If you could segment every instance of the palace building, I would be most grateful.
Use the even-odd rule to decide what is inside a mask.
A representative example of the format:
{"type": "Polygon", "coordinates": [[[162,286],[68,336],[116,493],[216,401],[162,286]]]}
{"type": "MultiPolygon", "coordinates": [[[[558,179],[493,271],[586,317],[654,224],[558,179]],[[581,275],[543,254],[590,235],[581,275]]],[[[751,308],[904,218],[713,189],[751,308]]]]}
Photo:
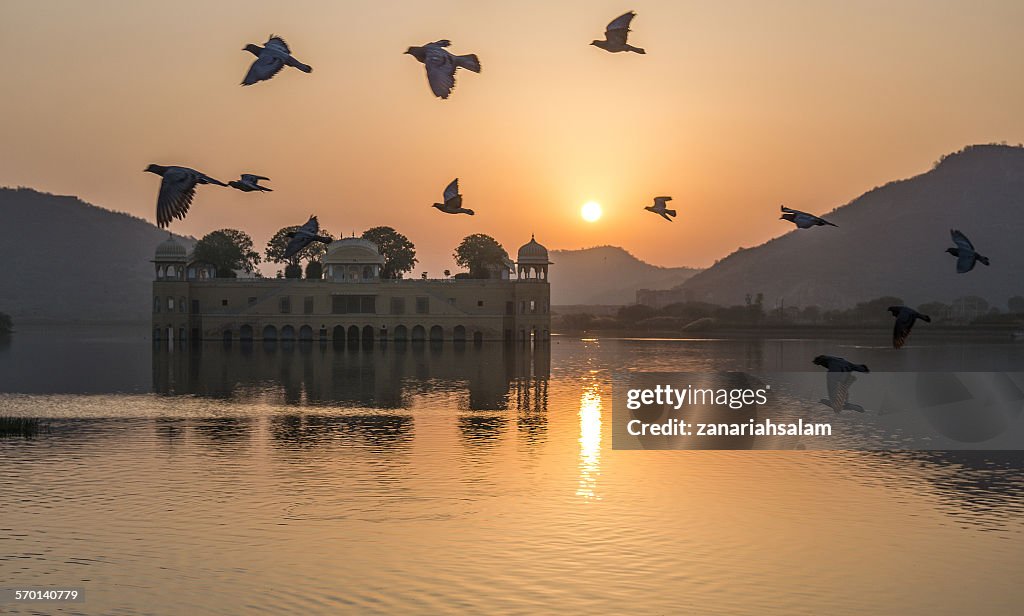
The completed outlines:
{"type": "Polygon", "coordinates": [[[341,341],[364,343],[391,341],[471,342],[496,341],[547,341],[551,331],[548,249],[532,239],[518,250],[517,260],[493,271],[490,279],[381,279],[380,272],[384,260],[373,241],[352,237],[336,240],[327,247],[321,279],[254,278],[217,278],[215,267],[192,261],[185,248],[171,237],[157,247],[153,261],[156,275],[153,285],[153,340],[174,341],[222,340],[341,341]]]}

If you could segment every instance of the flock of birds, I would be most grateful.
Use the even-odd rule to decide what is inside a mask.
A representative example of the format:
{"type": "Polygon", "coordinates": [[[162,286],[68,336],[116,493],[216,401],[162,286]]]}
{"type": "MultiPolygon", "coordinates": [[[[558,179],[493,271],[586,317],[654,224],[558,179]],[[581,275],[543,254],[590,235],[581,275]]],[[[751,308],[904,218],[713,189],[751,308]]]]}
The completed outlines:
{"type": "MultiPolygon", "coordinates": [[[[190,167],[150,164],[145,171],[162,176],[157,202],[156,215],[158,226],[165,229],[174,219],[183,219],[189,211],[197,186],[209,184],[233,188],[246,192],[271,192],[259,181],[270,181],[267,177],[243,172],[238,180],[224,183],[190,167]]],[[[447,99],[455,87],[455,76],[458,68],[480,74],[481,64],[476,54],[455,55],[446,49],[452,45],[450,40],[442,39],[419,46],[410,47],[404,52],[424,65],[428,84],[433,94],[438,98],[447,99]]],[[[312,72],[312,67],[295,58],[285,40],[272,34],[263,46],[248,44],[242,50],[257,56],[240,84],[247,86],[272,79],[287,65],[308,74],[312,72]]],[[[590,44],[611,53],[626,52],[645,54],[645,49],[627,43],[631,23],[637,13],[630,11],[612,20],[606,27],[604,39],[593,40],[590,44]]],[[[966,235],[955,229],[950,232],[954,246],[945,251],[957,258],[956,267],[958,273],[968,273],[979,262],[987,266],[990,259],[978,253],[966,235]]],[[[893,347],[898,349],[904,346],[916,321],[930,322],[930,317],[906,306],[890,306],[889,310],[895,319],[892,341],[893,347]]],[[[319,236],[319,224],[316,216],[310,216],[309,220],[295,231],[287,234],[290,239],[284,255],[287,260],[313,242],[330,243],[332,238],[319,236]]],[[[447,185],[443,192],[443,202],[431,205],[442,213],[474,215],[474,210],[464,207],[457,177],[447,185]]],[[[870,372],[866,365],[853,363],[841,357],[819,355],[812,363],[826,368],[830,375],[848,375],[853,372],[870,372]]],[[[781,205],[781,219],[791,222],[799,229],[837,225],[817,216],[781,205]]],[[[844,393],[851,379],[829,380],[830,404],[836,412],[856,406],[847,404],[844,393]]],[[[673,197],[659,195],[646,210],[672,222],[678,213],[666,205],[673,197]]]]}
{"type": "MultiPolygon", "coordinates": [[[[167,228],[174,219],[184,219],[190,209],[198,185],[214,185],[233,188],[245,192],[271,192],[270,188],[260,185],[260,180],[269,181],[268,177],[247,173],[242,173],[239,179],[224,183],[198,170],[183,166],[150,164],[144,171],[162,176],[155,213],[159,228],[167,228]]],[[[454,88],[456,71],[461,68],[477,73],[481,73],[481,64],[476,54],[456,55],[448,51],[451,41],[443,39],[420,46],[409,47],[404,53],[410,55],[425,66],[427,80],[432,93],[438,98],[447,99],[454,88]]],[[[240,85],[247,86],[272,79],[285,67],[289,66],[308,74],[313,68],[297,59],[283,38],[272,34],[263,46],[249,43],[242,50],[256,56],[240,85]]],[[[612,20],[606,28],[604,39],[592,41],[592,45],[613,53],[626,51],[643,54],[646,50],[627,44],[630,23],[637,13],[631,11],[612,20]]],[[[289,234],[291,241],[285,253],[285,258],[290,258],[310,243],[327,239],[318,235],[319,223],[314,215],[296,231],[289,234]]],[[[444,190],[442,203],[434,203],[433,207],[444,213],[474,215],[474,210],[463,207],[457,177],[444,190]]],[[[666,210],[663,203],[671,197],[658,197],[655,208],[648,208],[669,220],[676,215],[675,210],[666,210]]]]}

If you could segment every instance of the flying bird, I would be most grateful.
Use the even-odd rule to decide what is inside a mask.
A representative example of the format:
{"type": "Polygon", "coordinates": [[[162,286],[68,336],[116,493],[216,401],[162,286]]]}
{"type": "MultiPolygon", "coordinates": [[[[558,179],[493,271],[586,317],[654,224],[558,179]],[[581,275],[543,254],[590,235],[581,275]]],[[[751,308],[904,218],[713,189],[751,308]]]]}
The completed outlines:
{"type": "Polygon", "coordinates": [[[632,20],[636,15],[632,10],[618,17],[610,22],[606,28],[604,40],[593,40],[591,44],[607,51],[615,53],[616,52],[631,51],[640,54],[646,54],[645,50],[628,44],[627,37],[630,31],[629,27],[632,20]]]}
{"type": "Polygon", "coordinates": [[[991,263],[988,258],[976,252],[973,245],[970,241],[963,233],[958,230],[951,230],[952,241],[958,246],[954,248],[947,248],[947,252],[957,257],[957,273],[965,273],[970,271],[974,268],[976,263],[980,262],[987,266],[991,263]]]}
{"type": "Polygon", "coordinates": [[[245,192],[260,191],[270,192],[273,190],[258,184],[260,180],[269,180],[268,177],[251,174],[241,174],[240,179],[229,181],[228,185],[238,190],[245,192]]]}
{"type": "Polygon", "coordinates": [[[677,215],[676,210],[672,209],[667,209],[666,203],[673,198],[669,196],[654,197],[654,205],[645,207],[645,210],[658,214],[670,222],[672,222],[672,218],[677,215]]]}
{"type": "Polygon", "coordinates": [[[887,310],[896,318],[893,333],[893,347],[897,349],[901,348],[905,343],[916,320],[920,319],[926,322],[931,322],[930,317],[906,306],[890,306],[887,310]]]}
{"type": "Polygon", "coordinates": [[[459,192],[458,183],[458,178],[456,178],[444,189],[444,203],[434,203],[432,207],[436,208],[445,213],[450,214],[458,214],[462,213],[470,215],[476,215],[473,209],[462,208],[462,196],[459,192]]]}
{"type": "Polygon", "coordinates": [[[443,99],[447,99],[455,85],[455,73],[457,68],[463,68],[477,73],[481,73],[481,66],[476,54],[460,55],[454,55],[443,48],[450,46],[450,40],[444,39],[418,47],[409,47],[406,52],[425,65],[428,82],[434,95],[443,99]]]}
{"type": "Polygon", "coordinates": [[[836,227],[838,226],[819,217],[797,210],[785,207],[786,206],[779,206],[783,213],[779,218],[791,222],[801,229],[806,229],[815,226],[819,226],[828,225],[836,227]]]}
{"type": "Polygon", "coordinates": [[[162,176],[157,202],[156,214],[158,226],[162,228],[167,227],[174,218],[183,219],[187,213],[195,195],[195,189],[198,184],[213,184],[221,186],[227,186],[227,184],[187,167],[150,164],[144,171],[162,176]]]}
{"type": "Polygon", "coordinates": [[[319,236],[319,224],[316,216],[312,215],[308,221],[297,230],[287,232],[285,235],[291,239],[286,247],[283,257],[285,259],[289,259],[307,246],[314,242],[320,242],[325,244],[329,244],[334,241],[331,237],[319,236]]]}
{"type": "Polygon", "coordinates": [[[242,51],[248,51],[257,57],[241,83],[244,86],[271,79],[286,65],[294,67],[306,73],[312,73],[312,67],[301,62],[292,56],[287,43],[280,37],[272,34],[263,47],[250,43],[244,47],[242,51]]]}
{"type": "Polygon", "coordinates": [[[843,410],[851,410],[862,413],[866,410],[860,405],[849,403],[849,390],[856,379],[851,372],[870,372],[867,366],[862,364],[854,364],[843,358],[834,356],[820,355],[814,358],[813,363],[827,369],[826,381],[829,398],[820,400],[821,403],[832,408],[834,412],[838,413],[843,410]]]}

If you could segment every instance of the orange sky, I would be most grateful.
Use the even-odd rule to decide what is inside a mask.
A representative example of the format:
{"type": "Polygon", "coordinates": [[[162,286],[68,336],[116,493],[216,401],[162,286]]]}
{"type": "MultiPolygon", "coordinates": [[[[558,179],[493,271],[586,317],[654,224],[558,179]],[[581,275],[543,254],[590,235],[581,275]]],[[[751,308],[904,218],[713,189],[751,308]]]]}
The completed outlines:
{"type": "Polygon", "coordinates": [[[971,143],[1024,140],[1024,82],[1019,76],[1024,50],[1024,3],[1014,1],[718,2],[390,2],[174,2],[5,2],[0,7],[0,46],[7,60],[0,109],[0,185],[20,185],[68,195],[153,220],[159,178],[141,171],[149,162],[193,166],[225,182],[247,171],[269,176],[275,192],[261,195],[201,186],[189,217],[171,228],[195,236],[229,225],[250,232],[260,250],[275,230],[315,214],[336,235],[386,223],[404,232],[417,244],[422,262],[416,272],[455,269],[449,255],[462,237],[478,231],[494,235],[511,253],[533,233],[551,249],[616,244],[655,264],[707,266],[739,246],[752,246],[791,228],[777,217],[779,203],[815,212],[827,211],[879,184],[925,171],[937,157],[971,143]],[[455,53],[478,53],[484,70],[480,76],[460,71],[452,98],[443,102],[430,95],[422,66],[402,53],[407,46],[450,37],[455,53]],[[240,50],[247,42],[263,43],[272,31],[285,37],[296,56],[316,69],[309,76],[288,68],[271,81],[244,88],[238,85],[252,57],[240,50]],[[638,11],[630,41],[647,49],[648,55],[608,54],[588,45],[609,20],[629,9],[638,11]],[[475,217],[446,216],[429,207],[456,175],[475,217]],[[671,194],[680,217],[671,224],[641,209],[657,194],[671,194]],[[581,221],[578,209],[587,199],[602,203],[606,216],[596,224],[581,221]]]}

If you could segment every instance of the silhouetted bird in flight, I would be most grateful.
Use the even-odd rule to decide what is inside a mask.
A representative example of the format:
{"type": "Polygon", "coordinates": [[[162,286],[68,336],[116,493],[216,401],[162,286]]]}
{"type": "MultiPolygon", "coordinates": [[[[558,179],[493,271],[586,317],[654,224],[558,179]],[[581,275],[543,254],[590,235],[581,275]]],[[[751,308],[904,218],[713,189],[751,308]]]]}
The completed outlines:
{"type": "Polygon", "coordinates": [[[820,402],[828,406],[838,413],[842,410],[851,410],[862,413],[866,411],[862,406],[849,403],[849,388],[856,380],[851,373],[855,371],[866,373],[870,371],[866,365],[860,364],[854,364],[843,358],[825,355],[820,355],[814,358],[813,363],[827,369],[826,381],[829,397],[828,399],[821,399],[820,402]]]}
{"type": "Polygon", "coordinates": [[[312,73],[312,67],[301,62],[291,55],[288,45],[282,38],[272,34],[263,47],[250,43],[242,49],[251,53],[257,57],[242,82],[243,86],[271,79],[286,65],[294,67],[306,73],[312,73]]]}
{"type": "Polygon", "coordinates": [[[196,184],[213,184],[221,186],[228,186],[222,182],[193,169],[185,167],[150,164],[144,171],[163,176],[158,196],[156,212],[158,226],[162,228],[167,227],[174,218],[183,219],[187,213],[195,194],[196,184]]]}
{"type": "Polygon", "coordinates": [[[658,214],[670,222],[672,222],[672,218],[677,215],[676,210],[672,209],[667,209],[666,205],[668,201],[672,200],[672,197],[668,196],[654,197],[654,205],[645,207],[645,210],[658,214]]]}
{"type": "Polygon", "coordinates": [[[444,203],[434,203],[432,207],[436,208],[445,213],[450,214],[458,214],[462,213],[470,215],[476,215],[473,209],[462,208],[462,196],[458,191],[458,178],[456,178],[444,189],[444,203]]]}
{"type": "Polygon", "coordinates": [[[976,252],[971,242],[963,233],[958,230],[951,230],[952,241],[956,244],[956,248],[947,248],[947,252],[957,257],[957,273],[965,273],[971,271],[979,261],[988,267],[990,263],[988,258],[976,252]]]}
{"type": "Polygon", "coordinates": [[[631,11],[618,17],[609,23],[606,28],[604,40],[593,40],[591,44],[607,51],[612,52],[616,52],[631,51],[640,54],[646,54],[645,49],[632,46],[627,43],[627,38],[630,31],[629,27],[632,20],[637,14],[631,11]]]}
{"type": "Polygon", "coordinates": [[[450,45],[450,40],[445,39],[433,42],[420,47],[409,47],[406,52],[425,65],[428,82],[434,95],[443,99],[447,99],[455,85],[455,73],[457,68],[463,68],[477,73],[481,73],[481,66],[476,54],[460,55],[453,55],[444,48],[450,45]]]}
{"type": "Polygon", "coordinates": [[[273,190],[258,184],[259,180],[269,180],[268,177],[251,174],[241,174],[239,180],[228,181],[228,185],[238,190],[246,192],[261,191],[269,192],[273,190]]]}
{"type": "Polygon", "coordinates": [[[916,320],[919,319],[931,323],[930,317],[906,306],[891,306],[887,309],[896,319],[893,334],[893,347],[897,349],[901,348],[905,343],[916,320]]]}
{"type": "Polygon", "coordinates": [[[797,210],[785,207],[780,205],[780,208],[783,213],[779,218],[794,223],[798,228],[803,229],[809,228],[815,226],[819,226],[828,225],[836,227],[838,226],[819,217],[797,210]]]}
{"type": "Polygon", "coordinates": [[[297,230],[285,233],[287,237],[291,238],[285,250],[283,257],[285,259],[289,259],[307,246],[314,242],[320,242],[326,244],[333,242],[332,238],[318,235],[319,231],[319,224],[316,216],[311,216],[308,221],[297,230]]]}

